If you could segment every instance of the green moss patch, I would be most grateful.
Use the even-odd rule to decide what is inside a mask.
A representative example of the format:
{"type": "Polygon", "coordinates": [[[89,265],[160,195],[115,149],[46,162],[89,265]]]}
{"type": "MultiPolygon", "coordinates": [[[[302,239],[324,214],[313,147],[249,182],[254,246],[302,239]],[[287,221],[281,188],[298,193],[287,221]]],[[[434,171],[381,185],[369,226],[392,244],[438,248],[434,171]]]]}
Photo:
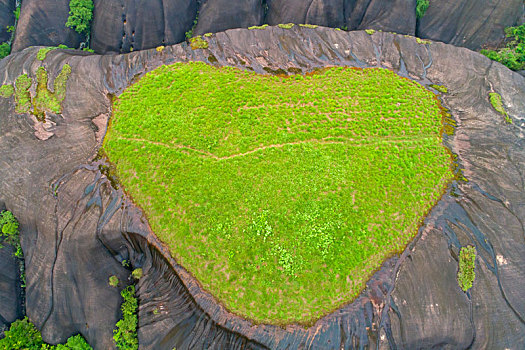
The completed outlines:
{"type": "Polygon", "coordinates": [[[299,26],[309,28],[314,29],[318,27],[318,25],[306,24],[299,24],[299,26]]]}
{"type": "Polygon", "coordinates": [[[248,27],[249,30],[258,29],[264,29],[268,27],[268,24],[263,24],[265,25],[258,26],[254,26],[248,27]]]}
{"type": "Polygon", "coordinates": [[[445,94],[449,92],[448,91],[447,87],[440,85],[434,84],[432,84],[429,86],[437,91],[445,94]]]}
{"type": "Polygon", "coordinates": [[[489,94],[489,98],[490,102],[494,109],[502,115],[504,116],[506,122],[510,124],[512,124],[512,119],[510,118],[503,105],[502,99],[500,94],[493,92],[489,94]]]}
{"type": "Polygon", "coordinates": [[[475,267],[476,251],[475,247],[471,246],[461,247],[460,253],[459,264],[459,268],[457,277],[458,283],[461,289],[465,292],[472,288],[475,277],[475,267]]]}
{"type": "Polygon", "coordinates": [[[278,27],[284,29],[290,29],[296,24],[292,23],[288,23],[286,24],[278,24],[278,27]]]}
{"type": "Polygon", "coordinates": [[[30,112],[31,108],[31,95],[28,89],[31,87],[32,81],[27,74],[23,74],[18,77],[15,82],[15,88],[16,86],[15,95],[15,100],[16,104],[15,109],[16,113],[22,114],[30,112]]]}
{"type": "Polygon", "coordinates": [[[58,49],[58,47],[46,47],[40,49],[37,54],[37,59],[41,61],[44,61],[48,53],[51,51],[58,49]]]}
{"type": "Polygon", "coordinates": [[[313,74],[287,77],[262,75],[229,67],[218,68],[201,63],[188,63],[161,67],[147,74],[115,100],[111,125],[104,142],[105,152],[116,167],[121,183],[137,204],[143,208],[155,233],[170,248],[172,255],[230,310],[258,322],[281,324],[295,322],[308,323],[343,305],[359,294],[366,282],[385,259],[401,251],[414,237],[423,218],[440,197],[452,177],[451,158],[442,144],[442,115],[434,95],[419,84],[383,69],[330,68],[313,74]]]}

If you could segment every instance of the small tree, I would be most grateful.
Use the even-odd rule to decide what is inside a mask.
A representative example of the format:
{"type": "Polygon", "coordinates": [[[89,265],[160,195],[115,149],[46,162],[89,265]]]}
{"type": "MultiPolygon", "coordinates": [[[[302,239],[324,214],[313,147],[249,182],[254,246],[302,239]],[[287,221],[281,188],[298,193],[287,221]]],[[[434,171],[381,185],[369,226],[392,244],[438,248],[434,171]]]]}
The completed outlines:
{"type": "Polygon", "coordinates": [[[93,12],[94,6],[92,0],[71,0],[69,6],[70,7],[69,16],[66,25],[67,27],[74,28],[75,31],[81,34],[89,35],[90,29],[91,21],[93,17],[93,12]]]}

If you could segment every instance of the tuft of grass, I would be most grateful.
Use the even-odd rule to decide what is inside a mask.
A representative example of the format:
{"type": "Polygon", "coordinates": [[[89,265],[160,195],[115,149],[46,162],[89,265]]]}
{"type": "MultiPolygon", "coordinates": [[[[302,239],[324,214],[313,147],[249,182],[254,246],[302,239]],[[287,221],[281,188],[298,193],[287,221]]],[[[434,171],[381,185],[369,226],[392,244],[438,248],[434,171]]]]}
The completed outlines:
{"type": "Polygon", "coordinates": [[[264,24],[260,26],[254,26],[248,27],[249,30],[258,29],[264,29],[269,26],[267,25],[269,24],[264,24]]]}
{"type": "Polygon", "coordinates": [[[495,92],[491,92],[490,94],[489,92],[489,98],[490,102],[494,109],[502,115],[504,116],[506,122],[510,124],[512,124],[512,120],[506,111],[503,105],[501,95],[495,92]]]}
{"type": "Polygon", "coordinates": [[[2,85],[0,88],[0,97],[5,98],[10,98],[14,93],[14,89],[12,85],[2,85]]]}
{"type": "Polygon", "coordinates": [[[139,279],[143,277],[143,272],[142,268],[137,268],[132,271],[132,277],[138,280],[139,279]]]}
{"type": "Polygon", "coordinates": [[[37,56],[36,56],[38,60],[43,61],[44,61],[48,53],[51,51],[58,49],[58,47],[46,47],[42,48],[38,51],[37,56]]]}
{"type": "Polygon", "coordinates": [[[366,29],[365,32],[370,35],[373,35],[375,32],[375,30],[373,29],[366,29]]]}
{"type": "Polygon", "coordinates": [[[209,46],[207,41],[203,40],[201,36],[197,36],[190,39],[189,38],[190,44],[190,48],[191,46],[192,50],[201,49],[207,49],[208,47],[209,46]]]}
{"type": "Polygon", "coordinates": [[[308,323],[339,307],[358,295],[369,278],[386,258],[403,250],[416,234],[419,224],[452,179],[451,158],[442,144],[442,115],[433,93],[417,83],[400,77],[387,69],[330,68],[306,75],[262,75],[229,67],[219,68],[201,63],[178,64],[157,68],[128,88],[114,102],[112,120],[102,148],[115,166],[122,185],[144,211],[154,232],[169,248],[172,255],[230,310],[255,321],[282,324],[295,322],[308,323]]]}
{"type": "Polygon", "coordinates": [[[448,91],[447,87],[440,85],[434,84],[429,85],[429,86],[437,91],[445,94],[449,92],[448,91]]]}
{"type": "Polygon", "coordinates": [[[309,28],[314,29],[318,27],[318,25],[306,24],[299,24],[299,26],[309,28]]]}
{"type": "Polygon", "coordinates": [[[424,44],[422,45],[431,44],[431,41],[422,39],[418,37],[416,37],[416,42],[419,44],[424,44]]]}
{"type": "Polygon", "coordinates": [[[472,288],[475,277],[475,268],[476,250],[474,246],[467,246],[461,248],[460,252],[459,263],[459,268],[457,276],[457,280],[460,287],[465,292],[472,288]]]}
{"type": "Polygon", "coordinates": [[[206,33],[202,36],[207,37],[208,37],[208,38],[213,36],[213,33],[206,33]]]}
{"type": "Polygon", "coordinates": [[[15,103],[16,101],[15,109],[16,113],[22,114],[31,112],[31,95],[28,89],[31,87],[32,81],[27,74],[23,74],[18,77],[15,82],[15,103]]]}
{"type": "Polygon", "coordinates": [[[165,50],[165,46],[158,46],[157,48],[156,46],[156,51],[160,53],[163,52],[164,48],[165,50]]]}
{"type": "Polygon", "coordinates": [[[278,27],[284,29],[290,29],[296,24],[292,23],[288,23],[286,24],[278,24],[278,27]]]}
{"type": "Polygon", "coordinates": [[[421,19],[425,14],[429,6],[429,0],[417,0],[416,5],[416,15],[417,19],[421,19]]]}

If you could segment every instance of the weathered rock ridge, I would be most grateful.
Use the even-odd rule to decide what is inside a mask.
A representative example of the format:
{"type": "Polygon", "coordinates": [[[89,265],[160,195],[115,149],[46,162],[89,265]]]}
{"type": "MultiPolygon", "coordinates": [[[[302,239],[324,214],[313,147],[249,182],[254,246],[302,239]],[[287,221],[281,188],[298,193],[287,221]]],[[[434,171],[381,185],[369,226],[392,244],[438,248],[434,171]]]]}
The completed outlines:
{"type": "MultiPolygon", "coordinates": [[[[165,48],[162,52],[149,50],[122,55],[100,56],[61,50],[51,51],[44,62],[36,60],[37,48],[28,48],[1,61],[2,84],[11,84],[22,72],[34,77],[39,66],[45,65],[51,77],[56,76],[65,62],[72,66],[62,115],[48,114],[45,125],[26,115],[15,114],[13,98],[0,100],[0,199],[19,219],[27,272],[26,311],[49,343],[63,342],[71,334],[80,333],[97,349],[113,349],[112,330],[119,316],[120,292],[107,284],[111,274],[126,282],[131,272],[120,263],[128,259],[133,267],[142,267],[145,275],[138,283],[140,344],[143,349],[329,349],[502,348],[517,349],[525,347],[525,301],[523,294],[525,275],[525,78],[470,50],[440,43],[420,44],[412,37],[383,33],[347,32],[326,28],[313,29],[296,26],[291,29],[272,27],[261,30],[233,29],[207,38],[209,49],[192,51],[186,43],[165,48]],[[456,155],[467,181],[454,182],[426,220],[418,236],[402,255],[386,262],[357,300],[320,320],[313,327],[255,325],[225,311],[173,258],[150,231],[143,215],[100,171],[100,161],[94,162],[111,110],[111,95],[119,94],[136,78],[162,64],[195,60],[247,68],[265,74],[264,68],[279,69],[299,68],[304,72],[326,65],[385,67],[427,85],[431,82],[446,86],[450,92],[441,97],[458,123],[455,133],[444,141],[456,155]],[[466,294],[460,290],[456,281],[458,247],[473,243],[478,251],[475,286],[466,294]],[[514,124],[508,124],[490,105],[487,94],[498,91],[514,124]],[[41,141],[34,133],[43,128],[53,136],[41,141]]],[[[17,297],[6,289],[0,300],[0,322],[11,322],[17,315],[11,304],[17,297]]],[[[11,275],[0,274],[0,284],[9,282],[11,275]]],[[[2,253],[0,263],[7,264],[10,256],[2,253]]]]}
{"type": "MultiPolygon", "coordinates": [[[[525,14],[523,0],[507,0],[503,5],[500,1],[484,0],[431,1],[426,16],[417,21],[415,12],[416,0],[201,0],[153,0],[149,1],[129,0],[95,0],[94,18],[91,32],[92,48],[98,53],[122,53],[183,42],[186,33],[194,29],[194,34],[203,34],[209,32],[218,32],[234,28],[244,28],[265,23],[276,25],[281,23],[312,24],[336,28],[345,27],[350,30],[363,29],[373,29],[413,35],[475,49],[488,45],[496,45],[503,39],[505,27],[517,24],[525,14]]],[[[70,47],[78,47],[81,38],[71,29],[65,27],[69,9],[69,0],[24,0],[13,46],[15,52],[30,46],[44,45],[53,46],[64,44],[70,47]]],[[[1,0],[0,5],[0,20],[7,21],[11,18],[15,0],[1,0]]]]}

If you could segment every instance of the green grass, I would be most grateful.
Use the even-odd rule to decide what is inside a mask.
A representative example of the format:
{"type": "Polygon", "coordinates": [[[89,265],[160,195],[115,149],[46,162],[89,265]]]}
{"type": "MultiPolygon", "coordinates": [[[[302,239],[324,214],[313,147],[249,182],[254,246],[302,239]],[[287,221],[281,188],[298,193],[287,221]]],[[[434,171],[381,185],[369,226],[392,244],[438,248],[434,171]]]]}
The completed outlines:
{"type": "Polygon", "coordinates": [[[490,102],[494,109],[502,115],[507,123],[512,124],[512,119],[510,118],[503,105],[501,95],[497,93],[493,92],[489,93],[489,98],[490,102]]]}
{"type": "Polygon", "coordinates": [[[460,288],[465,292],[472,288],[475,277],[475,267],[476,251],[475,247],[471,246],[461,247],[460,253],[459,268],[457,278],[460,288]]]}
{"type": "Polygon", "coordinates": [[[365,32],[370,35],[373,35],[375,32],[375,30],[373,29],[366,29],[365,32]]]}
{"type": "Polygon", "coordinates": [[[314,29],[318,27],[318,25],[306,24],[299,24],[299,26],[309,28],[314,29]]]}
{"type": "Polygon", "coordinates": [[[442,115],[434,95],[420,85],[384,69],[330,68],[314,74],[286,77],[261,75],[228,67],[216,68],[199,62],[161,67],[146,75],[116,99],[110,128],[104,142],[105,152],[114,163],[124,188],[144,210],[155,233],[170,248],[172,255],[230,310],[255,321],[281,324],[295,322],[307,324],[346,303],[359,294],[368,279],[386,258],[401,251],[415,235],[422,219],[439,198],[452,177],[451,158],[441,143],[442,115]]]}
{"type": "Polygon", "coordinates": [[[254,26],[248,27],[249,30],[258,29],[264,29],[269,26],[267,25],[269,24],[264,24],[260,26],[254,26]]]}

